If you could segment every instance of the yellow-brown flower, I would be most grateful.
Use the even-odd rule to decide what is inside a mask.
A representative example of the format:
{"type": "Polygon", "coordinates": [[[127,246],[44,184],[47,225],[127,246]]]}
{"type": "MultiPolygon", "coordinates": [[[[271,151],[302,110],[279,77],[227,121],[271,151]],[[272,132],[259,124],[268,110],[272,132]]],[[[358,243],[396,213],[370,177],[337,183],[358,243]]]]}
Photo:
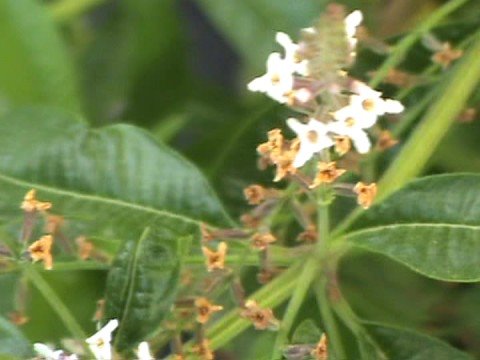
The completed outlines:
{"type": "Polygon", "coordinates": [[[268,134],[268,141],[259,145],[257,148],[257,152],[261,155],[269,158],[273,160],[282,152],[284,141],[283,135],[281,134],[281,130],[276,128],[269,131],[268,134]]]}
{"type": "Polygon", "coordinates": [[[247,300],[245,304],[244,308],[241,313],[241,316],[251,321],[256,329],[261,330],[269,329],[274,330],[278,329],[279,321],[275,317],[271,309],[265,308],[267,309],[262,308],[253,300],[247,300]]]}
{"type": "Polygon", "coordinates": [[[325,334],[322,334],[320,340],[312,351],[311,354],[316,360],[328,360],[328,343],[327,338],[325,334]]]}
{"type": "Polygon", "coordinates": [[[357,195],[357,203],[365,209],[368,209],[371,205],[374,200],[375,197],[377,192],[377,184],[373,183],[367,185],[362,182],[358,182],[355,186],[353,190],[357,195]]]}
{"type": "Polygon", "coordinates": [[[386,150],[398,144],[398,140],[394,138],[390,131],[386,130],[382,130],[380,134],[377,141],[377,148],[381,151],[386,150]]]}
{"type": "Polygon", "coordinates": [[[198,323],[204,324],[208,321],[211,315],[215,312],[217,312],[223,310],[223,306],[215,305],[211,303],[207,299],[203,297],[200,297],[195,299],[195,303],[194,303],[197,310],[197,317],[196,319],[198,323]]]}
{"type": "Polygon", "coordinates": [[[256,249],[263,250],[268,247],[269,244],[275,242],[277,239],[270,233],[256,233],[252,236],[251,241],[251,246],[256,249]]]}
{"type": "Polygon", "coordinates": [[[334,136],[335,144],[335,150],[339,155],[343,155],[347,153],[351,150],[351,139],[347,136],[334,136]]]}
{"type": "Polygon", "coordinates": [[[296,138],[286,144],[283,151],[277,155],[275,159],[272,158],[272,162],[276,165],[276,173],[275,177],[273,181],[276,182],[281,180],[285,177],[290,174],[294,174],[297,172],[297,168],[293,164],[296,157],[300,148],[300,139],[296,138]]]}
{"type": "Polygon", "coordinates": [[[105,299],[99,299],[96,304],[96,307],[94,315],[92,320],[96,322],[100,322],[103,319],[105,311],[105,303],[106,303],[105,299]]]}
{"type": "Polygon", "coordinates": [[[298,241],[309,243],[313,243],[317,241],[318,235],[315,225],[309,225],[305,231],[299,234],[297,238],[297,242],[298,241]]]}
{"type": "Polygon", "coordinates": [[[335,162],[318,162],[318,171],[316,176],[310,188],[314,188],[322,184],[326,184],[334,182],[336,179],[347,171],[343,169],[337,169],[335,162]]]}
{"type": "Polygon", "coordinates": [[[85,236],[80,236],[75,239],[78,249],[78,255],[80,259],[85,260],[89,259],[91,256],[94,249],[94,247],[93,243],[87,240],[85,236]]]}
{"type": "Polygon", "coordinates": [[[62,216],[58,215],[48,214],[46,219],[45,226],[45,232],[49,234],[56,234],[63,225],[64,223],[64,219],[62,216]]]}
{"type": "Polygon", "coordinates": [[[23,312],[17,311],[13,311],[8,314],[8,319],[9,317],[10,322],[18,326],[24,325],[25,324],[30,320],[23,312]]]}
{"type": "Polygon", "coordinates": [[[204,246],[202,248],[203,253],[206,259],[206,264],[208,271],[212,271],[216,269],[224,269],[226,253],[228,248],[227,244],[225,242],[221,242],[218,246],[217,251],[211,251],[208,247],[204,246]]]}
{"type": "Polygon", "coordinates": [[[261,218],[258,217],[248,213],[241,215],[240,220],[245,227],[250,228],[254,228],[252,229],[258,228],[261,222],[261,218]]]}
{"type": "Polygon", "coordinates": [[[51,250],[53,242],[53,237],[50,235],[45,235],[38,240],[31,244],[28,249],[33,262],[41,260],[44,262],[44,269],[48,270],[52,269],[53,261],[51,250]]]}
{"type": "Polygon", "coordinates": [[[268,191],[263,186],[255,184],[253,184],[244,189],[244,195],[246,199],[250,205],[257,205],[263,202],[265,199],[268,191]]]}
{"type": "Polygon", "coordinates": [[[197,355],[200,359],[205,360],[214,360],[214,354],[212,350],[210,348],[209,341],[204,339],[201,343],[197,343],[196,345],[192,347],[192,352],[197,355]]]}
{"type": "Polygon", "coordinates": [[[452,48],[450,43],[448,42],[444,42],[440,50],[434,53],[432,57],[432,61],[440,65],[445,69],[446,68],[455,60],[459,58],[463,55],[463,51],[459,49],[454,49],[452,48]]]}
{"type": "Polygon", "coordinates": [[[43,202],[36,199],[36,191],[35,189],[31,189],[25,195],[20,207],[22,209],[26,212],[42,211],[46,211],[50,209],[53,205],[49,202],[43,202]]]}

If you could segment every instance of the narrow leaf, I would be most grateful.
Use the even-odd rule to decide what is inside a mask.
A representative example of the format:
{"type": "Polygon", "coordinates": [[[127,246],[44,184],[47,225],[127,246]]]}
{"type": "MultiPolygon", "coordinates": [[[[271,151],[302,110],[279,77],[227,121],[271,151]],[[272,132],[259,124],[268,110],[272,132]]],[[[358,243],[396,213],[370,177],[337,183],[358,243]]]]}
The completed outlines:
{"type": "Polygon", "coordinates": [[[54,202],[55,209],[65,214],[75,214],[100,226],[123,220],[129,224],[154,217],[166,217],[191,222],[205,221],[217,225],[227,225],[229,220],[214,193],[200,172],[191,164],[174,151],[155,141],[143,131],[133,126],[125,125],[116,125],[98,129],[91,129],[69,113],[46,108],[34,108],[17,111],[0,119],[0,182],[4,183],[0,196],[4,204],[17,214],[18,204],[27,188],[37,188],[43,197],[54,202]],[[126,219],[112,219],[113,212],[126,219]]]}
{"type": "Polygon", "coordinates": [[[366,212],[350,227],[350,231],[346,236],[347,240],[357,246],[386,255],[429,277],[450,281],[480,281],[480,270],[478,266],[480,258],[480,175],[463,175],[445,175],[428,177],[414,182],[366,212]]]}
{"type": "Polygon", "coordinates": [[[384,351],[388,359],[403,360],[471,360],[471,357],[464,353],[437,339],[409,330],[401,329],[379,324],[370,323],[367,328],[374,337],[379,345],[384,351]]]}
{"type": "MultiPolygon", "coordinates": [[[[145,228],[139,240],[130,240],[125,242],[113,263],[107,280],[106,301],[106,319],[118,318],[120,324],[115,339],[115,346],[120,351],[131,348],[147,338],[159,325],[169,311],[174,300],[179,279],[180,261],[172,246],[165,247],[164,243],[174,244],[177,237],[174,229],[159,229],[145,228]]],[[[188,239],[177,239],[182,242],[188,239]]]]}

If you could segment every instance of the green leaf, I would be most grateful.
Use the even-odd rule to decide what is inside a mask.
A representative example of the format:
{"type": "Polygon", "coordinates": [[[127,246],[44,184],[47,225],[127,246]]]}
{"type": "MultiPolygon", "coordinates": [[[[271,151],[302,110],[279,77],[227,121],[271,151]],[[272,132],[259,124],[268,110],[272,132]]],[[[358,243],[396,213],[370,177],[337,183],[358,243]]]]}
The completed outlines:
{"type": "Polygon", "coordinates": [[[0,96],[1,106],[7,107],[37,103],[59,106],[77,111],[80,107],[73,70],[60,37],[55,28],[52,20],[37,0],[2,0],[0,4],[0,54],[2,54],[0,65],[0,96]]]}
{"type": "Polygon", "coordinates": [[[27,340],[17,327],[4,318],[0,316],[0,359],[7,359],[26,358],[32,356],[31,344],[27,340]]]}
{"type": "MultiPolygon", "coordinates": [[[[0,151],[0,216],[18,233],[21,227],[22,214],[18,205],[27,190],[35,187],[39,199],[51,201],[53,205],[52,212],[66,217],[66,225],[63,231],[66,239],[73,239],[79,235],[107,240],[120,246],[123,240],[129,241],[129,247],[133,246],[131,241],[138,238],[145,227],[150,227],[156,244],[152,244],[152,240],[134,246],[138,255],[153,248],[160,255],[159,245],[164,247],[164,257],[170,254],[173,262],[178,262],[178,252],[186,252],[188,247],[185,241],[193,237],[198,239],[200,221],[220,226],[229,225],[230,221],[217,198],[199,171],[178,154],[155,141],[143,131],[133,126],[116,125],[98,129],[91,129],[76,117],[69,113],[48,108],[21,109],[0,119],[0,136],[2,144],[0,151]]],[[[86,298],[81,301],[94,305],[97,298],[86,298]]],[[[133,279],[144,271],[136,268],[131,274],[133,279]]],[[[137,284],[129,279],[128,284],[137,284]]],[[[134,301],[131,306],[138,305],[134,301]]]]}
{"type": "Polygon", "coordinates": [[[471,360],[472,358],[466,354],[437,339],[409,330],[401,329],[374,323],[370,323],[366,326],[376,340],[378,345],[383,349],[388,359],[403,360],[471,360]]]}
{"type": "MultiPolygon", "coordinates": [[[[0,152],[0,181],[3,187],[0,196],[3,204],[18,213],[18,204],[27,188],[37,188],[40,197],[51,200],[54,204],[54,211],[80,217],[88,228],[108,228],[119,222],[129,225],[144,226],[146,222],[161,218],[175,222],[194,223],[202,221],[221,226],[229,224],[229,220],[217,198],[199,171],[182,157],[165,146],[155,141],[143,131],[133,126],[125,125],[116,125],[98,129],[91,129],[77,117],[69,113],[48,108],[32,108],[18,111],[0,119],[0,137],[2,145],[0,152]]],[[[104,232],[105,238],[112,238],[111,234],[119,233],[110,227],[111,233],[104,232]]]]}
{"type": "Polygon", "coordinates": [[[115,339],[115,347],[120,351],[131,348],[149,337],[159,325],[170,309],[175,297],[179,279],[180,263],[178,255],[172,252],[172,247],[165,247],[165,243],[171,244],[176,242],[185,243],[189,239],[177,237],[176,229],[169,229],[162,227],[146,228],[141,235],[139,240],[128,240],[123,245],[112,265],[107,281],[106,298],[106,319],[118,318],[119,326],[115,339]]]}
{"type": "Polygon", "coordinates": [[[322,332],[313,320],[309,319],[306,319],[298,325],[292,337],[291,344],[317,344],[321,337],[322,332]]]}
{"type": "Polygon", "coordinates": [[[351,227],[345,238],[354,245],[386,255],[420,273],[433,278],[450,281],[480,281],[480,269],[477,265],[480,261],[480,175],[443,175],[429,177],[413,182],[363,214],[351,227]]]}
{"type": "Polygon", "coordinates": [[[274,40],[276,31],[284,31],[295,37],[300,28],[311,26],[311,21],[318,16],[326,1],[305,0],[301,1],[278,0],[274,1],[264,0],[196,0],[234,47],[250,65],[256,66],[256,70],[261,70],[260,65],[265,63],[267,55],[275,48],[274,40]]]}

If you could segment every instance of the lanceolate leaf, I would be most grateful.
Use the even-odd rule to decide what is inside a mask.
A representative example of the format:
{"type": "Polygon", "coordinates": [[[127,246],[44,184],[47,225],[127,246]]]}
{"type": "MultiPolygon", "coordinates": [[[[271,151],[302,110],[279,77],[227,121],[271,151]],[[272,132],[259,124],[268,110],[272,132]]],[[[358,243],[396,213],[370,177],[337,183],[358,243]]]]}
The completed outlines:
{"type": "MultiPolygon", "coordinates": [[[[39,199],[51,201],[53,205],[52,212],[66,217],[64,233],[70,240],[80,235],[108,240],[119,245],[126,241],[114,263],[107,292],[109,312],[121,322],[119,333],[125,347],[139,339],[133,337],[147,335],[159,321],[170,304],[175,291],[180,263],[179,252],[185,253],[193,239],[199,243],[199,222],[206,222],[220,226],[231,223],[217,198],[199,171],[175,152],[156,142],[145,133],[133,126],[117,125],[99,129],[91,129],[69,113],[37,108],[20,111],[0,119],[0,217],[16,231],[20,231],[22,214],[19,205],[26,191],[35,188],[39,199]],[[151,229],[146,236],[140,237],[146,228],[151,229]]],[[[93,305],[97,299],[84,298],[84,302],[93,305]]]]}
{"type": "Polygon", "coordinates": [[[54,24],[45,9],[34,0],[1,0],[0,5],[0,51],[1,55],[0,68],[0,100],[3,105],[23,105],[35,103],[39,103],[59,106],[73,110],[78,110],[80,106],[72,67],[60,38],[56,31],[54,24]]]}
{"type": "Polygon", "coordinates": [[[472,358],[466,354],[435,338],[412,331],[374,323],[370,323],[366,327],[376,340],[377,344],[381,347],[388,359],[401,360],[472,360],[472,358]]]}
{"type": "Polygon", "coordinates": [[[19,111],[0,119],[0,174],[2,205],[16,210],[24,192],[29,188],[36,188],[44,199],[50,199],[54,204],[54,211],[66,214],[74,214],[103,227],[112,222],[140,223],[157,218],[169,218],[187,223],[202,221],[224,226],[229,220],[215,195],[199,171],[175,152],[156,142],[144,132],[135,127],[127,125],[116,125],[98,129],[91,129],[72,114],[43,108],[34,108],[19,111]]]}
{"type": "Polygon", "coordinates": [[[179,278],[180,262],[180,257],[174,252],[175,248],[165,246],[164,243],[175,243],[175,241],[189,241],[185,238],[178,239],[176,229],[170,229],[163,227],[152,228],[148,227],[141,234],[140,239],[128,240],[123,245],[112,265],[107,281],[106,300],[106,319],[118,318],[120,324],[115,337],[116,348],[120,350],[127,349],[136,345],[147,338],[159,325],[171,306],[175,296],[179,278]]]}
{"type": "Polygon", "coordinates": [[[425,178],[412,183],[369,210],[354,223],[346,236],[347,240],[357,246],[386,255],[427,276],[443,280],[460,281],[476,281],[480,279],[480,203],[480,175],[443,175],[425,178]]]}

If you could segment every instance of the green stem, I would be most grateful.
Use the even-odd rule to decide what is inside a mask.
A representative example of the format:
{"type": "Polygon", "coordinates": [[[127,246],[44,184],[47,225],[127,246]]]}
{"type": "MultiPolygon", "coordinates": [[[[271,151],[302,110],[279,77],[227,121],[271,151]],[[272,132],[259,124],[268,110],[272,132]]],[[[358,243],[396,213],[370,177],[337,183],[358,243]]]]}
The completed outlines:
{"type": "Polygon", "coordinates": [[[453,0],[448,2],[437,10],[408,35],[406,36],[395,45],[390,55],[384,63],[383,63],[369,83],[373,87],[378,86],[388,73],[392,69],[402,62],[407,52],[421,37],[436,25],[449,14],[467,2],[469,0],[453,0]]]}
{"type": "Polygon", "coordinates": [[[274,360],[282,359],[282,352],[284,347],[288,340],[288,335],[298,312],[304,300],[312,282],[318,270],[318,263],[314,257],[309,257],[299,277],[299,281],[289,302],[286,311],[283,316],[281,323],[273,348],[271,359],[274,360]]]}
{"type": "Polygon", "coordinates": [[[343,296],[342,294],[339,299],[332,303],[332,307],[337,315],[349,329],[350,329],[357,339],[359,347],[360,354],[362,358],[371,358],[371,353],[366,346],[369,347],[375,351],[378,359],[387,359],[387,356],[385,355],[380,347],[362,325],[359,319],[343,296]]]}
{"type": "MultiPolygon", "coordinates": [[[[295,254],[302,255],[308,251],[308,249],[301,249],[302,251],[295,252],[287,251],[287,248],[282,248],[278,246],[272,246],[269,255],[269,261],[278,266],[288,266],[294,263],[296,260],[295,254]]],[[[260,263],[258,252],[253,251],[248,253],[243,253],[229,254],[227,260],[230,265],[257,266],[261,264],[260,263]]],[[[205,262],[205,257],[201,255],[190,255],[185,257],[184,261],[185,265],[198,265],[204,266],[205,262]]]]}
{"type": "Polygon", "coordinates": [[[442,92],[425,116],[405,145],[403,149],[384,175],[380,184],[378,199],[383,198],[388,195],[419,174],[437,147],[440,142],[456,119],[457,115],[461,112],[471,93],[475,90],[480,78],[480,64],[477,57],[480,52],[480,36],[477,36],[476,41],[458,65],[442,92]]]}
{"type": "Polygon", "coordinates": [[[51,14],[54,20],[59,23],[65,23],[83,14],[93,8],[101,4],[106,2],[108,0],[62,0],[54,3],[48,6],[51,14]]]}
{"type": "Polygon", "coordinates": [[[57,314],[67,329],[75,339],[82,340],[86,338],[86,334],[76,320],[62,300],[58,296],[33,265],[24,267],[24,273],[30,282],[44,297],[51,307],[57,314]]]}
{"type": "MultiPolygon", "coordinates": [[[[298,273],[301,267],[301,261],[292,266],[271,282],[261,288],[250,297],[258,302],[260,306],[273,308],[284,302],[291,294],[298,280],[298,273]]],[[[213,325],[207,332],[207,338],[210,340],[211,348],[216,349],[226,344],[233,338],[249,327],[252,324],[239,316],[239,309],[230,312],[213,325]]]]}
{"type": "Polygon", "coordinates": [[[316,275],[318,274],[324,255],[328,248],[329,224],[329,212],[328,208],[329,204],[325,199],[327,189],[321,188],[319,191],[317,227],[318,229],[318,238],[314,253],[307,260],[299,277],[299,281],[289,302],[285,313],[282,320],[281,325],[274,344],[271,359],[274,360],[281,359],[283,349],[288,340],[288,335],[299,310],[316,275]]]}
{"type": "Polygon", "coordinates": [[[320,311],[327,336],[328,340],[331,345],[332,352],[336,355],[336,358],[341,359],[347,359],[343,344],[341,338],[340,333],[337,322],[334,316],[327,292],[327,279],[325,275],[323,275],[322,279],[318,281],[315,287],[315,291],[317,299],[317,303],[320,311]]]}

